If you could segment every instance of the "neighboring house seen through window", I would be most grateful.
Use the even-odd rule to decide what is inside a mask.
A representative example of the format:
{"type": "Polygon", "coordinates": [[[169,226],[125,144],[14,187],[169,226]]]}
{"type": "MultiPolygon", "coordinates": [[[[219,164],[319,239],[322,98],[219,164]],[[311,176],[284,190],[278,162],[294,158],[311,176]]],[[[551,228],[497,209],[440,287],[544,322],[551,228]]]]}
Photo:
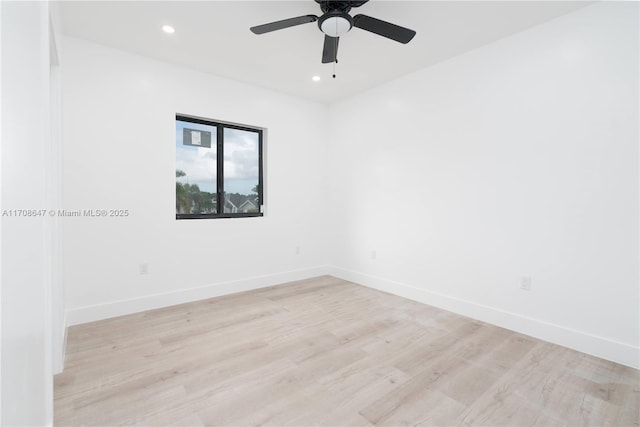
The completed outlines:
{"type": "Polygon", "coordinates": [[[262,161],[263,129],[220,122],[176,114],[176,219],[245,217],[262,216],[263,194],[262,161]]]}

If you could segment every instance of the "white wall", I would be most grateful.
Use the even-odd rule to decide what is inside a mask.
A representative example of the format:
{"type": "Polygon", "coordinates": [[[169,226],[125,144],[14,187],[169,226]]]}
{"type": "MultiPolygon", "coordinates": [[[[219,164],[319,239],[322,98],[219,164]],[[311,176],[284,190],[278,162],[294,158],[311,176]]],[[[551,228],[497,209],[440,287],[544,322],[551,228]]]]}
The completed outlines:
{"type": "Polygon", "coordinates": [[[127,218],[63,218],[63,278],[70,324],[198,299],[325,273],[328,253],[325,245],[326,227],[326,107],[320,105],[72,38],[65,38],[63,68],[63,155],[62,198],[65,209],[128,209],[132,214],[127,218]],[[268,128],[265,145],[266,216],[260,218],[195,220],[175,220],[175,113],[180,113],[268,128]],[[148,263],[148,275],[140,275],[141,263],[148,263]]]}
{"type": "MultiPolygon", "coordinates": [[[[51,219],[47,217],[6,216],[2,215],[1,274],[2,289],[1,312],[1,391],[2,413],[0,425],[51,425],[53,419],[51,300],[52,287],[51,274],[53,252],[51,219]]],[[[50,32],[49,9],[47,2],[1,2],[1,50],[2,54],[1,89],[2,94],[1,129],[1,210],[45,209],[50,201],[47,191],[53,178],[48,153],[52,152],[50,126],[50,32]]]]}
{"type": "MultiPolygon", "coordinates": [[[[60,103],[61,93],[61,77],[62,37],[58,2],[49,2],[49,16],[50,58],[49,77],[50,133],[51,142],[48,146],[45,155],[49,162],[47,166],[48,174],[46,192],[48,197],[47,209],[58,210],[61,206],[61,188],[60,175],[61,171],[60,158],[60,143],[62,135],[61,122],[61,107],[60,103]]],[[[60,219],[56,216],[52,216],[47,223],[48,250],[51,254],[47,268],[50,272],[51,301],[52,355],[53,373],[57,374],[63,371],[66,339],[66,314],[64,296],[61,280],[61,246],[60,219]]]]}
{"type": "MultiPolygon", "coordinates": [[[[1,195],[2,181],[1,164],[2,166],[2,123],[3,119],[2,110],[2,102],[0,102],[0,205],[2,205],[2,199],[1,195]]],[[[1,336],[0,339],[0,422],[2,419],[2,365],[2,360],[3,358],[2,353],[3,349],[1,336]]],[[[2,296],[2,245],[0,244],[0,332],[2,329],[2,319],[1,310],[3,305],[2,296]]],[[[0,100],[3,99],[2,94],[3,90],[2,79],[2,55],[0,50],[0,100]]],[[[0,49],[2,45],[2,8],[0,5],[0,49]]],[[[0,243],[2,241],[2,221],[0,220],[0,243]]]]}
{"type": "Polygon", "coordinates": [[[337,275],[633,366],[639,367],[638,177],[638,3],[626,2],[594,5],[405,77],[345,101],[332,108],[330,204],[336,208],[333,223],[337,244],[331,247],[337,275]],[[528,292],[519,289],[521,276],[532,277],[532,290],[528,292]]]}

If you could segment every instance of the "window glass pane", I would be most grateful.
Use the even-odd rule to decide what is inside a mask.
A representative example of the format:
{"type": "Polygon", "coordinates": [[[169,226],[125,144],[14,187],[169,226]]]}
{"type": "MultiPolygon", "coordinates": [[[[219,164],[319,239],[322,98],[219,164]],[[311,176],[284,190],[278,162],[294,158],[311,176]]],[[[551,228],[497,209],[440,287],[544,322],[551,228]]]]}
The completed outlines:
{"type": "Polygon", "coordinates": [[[207,125],[176,120],[176,214],[198,214],[217,213],[217,186],[216,182],[217,166],[217,130],[216,126],[207,125]]]}
{"type": "Polygon", "coordinates": [[[260,211],[259,188],[259,132],[228,128],[224,128],[224,144],[223,148],[224,156],[224,213],[255,213],[260,211]]]}

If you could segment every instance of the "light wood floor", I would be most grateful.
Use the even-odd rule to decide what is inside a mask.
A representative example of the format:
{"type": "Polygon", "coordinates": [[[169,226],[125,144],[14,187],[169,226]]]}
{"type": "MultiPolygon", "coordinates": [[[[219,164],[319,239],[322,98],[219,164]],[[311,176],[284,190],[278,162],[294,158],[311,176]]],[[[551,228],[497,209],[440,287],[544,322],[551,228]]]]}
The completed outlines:
{"type": "Polygon", "coordinates": [[[55,377],[55,425],[143,425],[400,426],[406,425],[471,426],[639,426],[639,371],[411,301],[330,277],[314,279],[72,327],[69,331],[65,372],[55,377]]]}

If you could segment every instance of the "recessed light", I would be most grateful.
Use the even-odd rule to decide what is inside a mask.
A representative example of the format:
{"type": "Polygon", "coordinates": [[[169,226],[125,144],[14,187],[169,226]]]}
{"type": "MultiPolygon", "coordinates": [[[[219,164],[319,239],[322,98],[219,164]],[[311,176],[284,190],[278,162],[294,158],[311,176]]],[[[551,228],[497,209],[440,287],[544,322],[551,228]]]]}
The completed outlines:
{"type": "Polygon", "coordinates": [[[321,80],[320,76],[316,75],[317,76],[313,76],[312,79],[315,82],[319,82],[321,80]]]}
{"type": "Polygon", "coordinates": [[[162,26],[162,30],[166,33],[172,34],[175,33],[175,29],[171,26],[167,25],[163,25],[165,26],[162,26]]]}

